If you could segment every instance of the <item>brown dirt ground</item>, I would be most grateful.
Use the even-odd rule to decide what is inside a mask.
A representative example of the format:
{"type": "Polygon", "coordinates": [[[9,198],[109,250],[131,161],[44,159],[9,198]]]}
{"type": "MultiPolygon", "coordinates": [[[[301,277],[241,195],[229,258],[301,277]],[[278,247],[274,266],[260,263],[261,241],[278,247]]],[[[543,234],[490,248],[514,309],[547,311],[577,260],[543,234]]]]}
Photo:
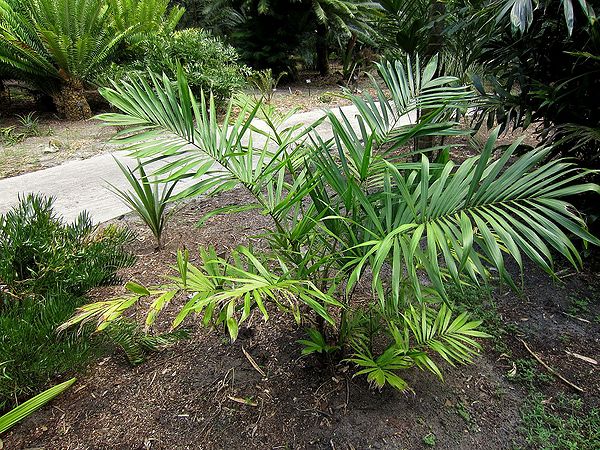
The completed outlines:
{"type": "MultiPolygon", "coordinates": [[[[586,405],[599,406],[600,372],[597,367],[567,355],[566,350],[595,358],[599,357],[600,274],[587,266],[582,274],[562,270],[560,283],[553,283],[540,271],[527,267],[524,277],[526,287],[522,296],[498,287],[493,294],[503,321],[514,326],[505,343],[513,350],[510,358],[493,350],[494,342],[486,341],[484,351],[471,366],[457,368],[445,367],[445,382],[413,369],[403,374],[413,387],[414,394],[402,394],[386,388],[381,391],[370,391],[363,378],[352,379],[345,363],[329,368],[312,358],[300,358],[301,331],[287,315],[275,314],[267,324],[255,316],[234,344],[229,344],[222,332],[196,328],[190,338],[150,358],[146,363],[132,369],[118,351],[91,365],[79,378],[76,386],[10,431],[3,441],[6,449],[261,449],[424,449],[423,437],[433,432],[437,449],[510,449],[524,445],[519,413],[527,390],[507,377],[516,359],[530,357],[518,339],[524,339],[548,364],[587,391],[583,396],[586,405]],[[588,312],[569,313],[574,296],[591,299],[588,312]],[[243,354],[244,348],[266,373],[262,376],[243,354]]],[[[201,230],[193,226],[201,215],[218,206],[249,201],[245,191],[235,190],[217,197],[191,201],[180,207],[172,219],[165,248],[155,253],[152,237],[136,218],[129,215],[116,222],[135,228],[138,238],[131,248],[139,257],[136,267],[124,271],[123,278],[154,284],[169,269],[177,249],[185,246],[193,253],[198,246],[213,245],[223,254],[239,244],[251,242],[260,247],[262,241],[252,237],[270,226],[267,219],[254,211],[211,219],[201,230]]],[[[557,380],[542,389],[550,403],[558,392],[570,390],[557,380]]],[[[120,288],[108,288],[91,293],[96,300],[120,292],[120,288]]]]}

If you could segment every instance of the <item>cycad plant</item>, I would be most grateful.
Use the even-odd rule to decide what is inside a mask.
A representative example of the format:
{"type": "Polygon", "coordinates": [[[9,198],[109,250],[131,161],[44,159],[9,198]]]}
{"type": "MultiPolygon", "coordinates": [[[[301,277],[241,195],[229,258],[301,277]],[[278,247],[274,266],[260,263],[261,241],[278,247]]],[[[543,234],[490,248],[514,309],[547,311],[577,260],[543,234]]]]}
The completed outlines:
{"type": "Polygon", "coordinates": [[[84,94],[84,83],[91,80],[119,43],[133,30],[129,28],[117,31],[109,6],[104,0],[30,0],[19,2],[0,0],[0,63],[10,67],[12,76],[32,82],[42,90],[50,93],[60,114],[70,120],[77,120],[91,117],[91,111],[84,94]]]}
{"type": "Polygon", "coordinates": [[[144,159],[170,158],[168,164],[155,174],[168,181],[192,175],[199,181],[179,196],[225,191],[241,184],[255,197],[255,205],[240,205],[239,209],[258,208],[272,219],[273,227],[267,236],[271,251],[258,253],[243,246],[225,258],[210,249],[200,251],[200,264],[191,264],[186,251],[178,253],[177,274],[168,285],[134,290],[133,295],[85,307],[67,325],[97,320],[102,328],[143,297],[154,297],[147,321],[148,327],[172,298],[183,293],[188,299],[172,326],[177,327],[191,314],[201,315],[204,325],[222,325],[235,340],[240,326],[255,312],[268,320],[274,305],[292,315],[310,329],[304,353],[328,353],[351,362],[376,386],[390,385],[401,390],[410,388],[397,372],[414,366],[443,376],[434,355],[451,364],[469,363],[480,346],[476,338],[485,336],[468,314],[454,315],[445,286],[483,283],[495,276],[518,289],[504,261],[509,257],[522,269],[525,256],[553,276],[553,255],[561,255],[578,268],[582,260],[570,236],[598,245],[600,241],[587,232],[584,221],[563,198],[587,191],[599,191],[596,185],[577,183],[584,174],[566,160],[543,162],[550,149],[540,148],[516,158],[517,140],[497,160],[494,155],[498,130],[494,130],[479,155],[457,164],[448,159],[450,145],[415,150],[413,141],[424,136],[443,137],[462,133],[453,118],[472,101],[471,92],[451,77],[436,77],[437,63],[435,58],[423,67],[417,62],[382,64],[378,67],[391,95],[379,89],[376,98],[348,95],[359,109],[356,126],[343,114],[328,113],[334,137],[326,141],[313,132],[315,126],[283,128],[270,127],[265,146],[257,149],[247,137],[251,129],[258,106],[244,109],[234,121],[229,107],[221,126],[212,99],[195,100],[181,74],[175,87],[166,79],[154,78],[151,86],[134,80],[101,92],[121,113],[101,116],[107,123],[130,127],[115,139],[128,144],[133,156],[144,159]],[[441,156],[436,160],[429,158],[434,150],[441,156]]]}
{"type": "Polygon", "coordinates": [[[174,31],[185,11],[184,7],[176,6],[170,7],[170,0],[107,0],[114,18],[116,29],[120,32],[125,32],[133,28],[135,32],[129,35],[127,39],[129,43],[134,44],[142,40],[146,37],[150,35],[162,34],[167,35],[174,31]]]}

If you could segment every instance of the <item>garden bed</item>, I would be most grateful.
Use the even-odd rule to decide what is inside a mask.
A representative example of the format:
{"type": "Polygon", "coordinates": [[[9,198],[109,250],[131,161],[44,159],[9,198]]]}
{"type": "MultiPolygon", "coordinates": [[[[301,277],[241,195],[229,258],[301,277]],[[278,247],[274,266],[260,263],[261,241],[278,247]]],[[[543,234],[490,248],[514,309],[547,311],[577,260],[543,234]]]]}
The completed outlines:
{"type": "MultiPolygon", "coordinates": [[[[600,372],[597,366],[572,354],[599,359],[600,303],[599,299],[600,277],[590,266],[578,275],[569,269],[560,271],[561,283],[556,283],[536,268],[525,270],[525,292],[520,296],[504,288],[495,288],[491,300],[477,290],[463,296],[462,303],[486,320],[487,330],[496,336],[484,343],[484,351],[471,366],[453,368],[445,365],[445,382],[415,369],[402,373],[415,391],[402,394],[387,387],[380,392],[369,389],[363,377],[352,379],[346,362],[329,368],[315,356],[300,358],[302,333],[288,315],[276,315],[266,324],[256,315],[232,346],[223,332],[194,328],[190,338],[154,356],[138,367],[131,368],[119,352],[91,365],[71,390],[9,432],[4,439],[4,448],[83,449],[194,448],[304,448],[327,449],[396,448],[482,449],[539,448],[532,440],[541,433],[541,425],[530,418],[524,421],[521,414],[530,410],[531,392],[541,392],[542,407],[562,415],[565,408],[558,398],[578,393],[548,373],[524,347],[523,342],[547,364],[584,390],[581,409],[566,412],[567,416],[582,417],[594,407],[600,407],[600,372]]],[[[213,245],[223,254],[240,244],[262,245],[254,236],[271,225],[267,219],[254,211],[212,218],[200,229],[193,227],[200,216],[216,207],[250,201],[243,190],[236,190],[216,197],[191,201],[178,208],[171,219],[164,249],[155,253],[152,234],[131,215],[116,221],[134,228],[138,237],[132,248],[139,257],[135,266],[122,272],[123,279],[134,279],[143,283],[157,283],[175,261],[175,251],[185,245],[193,256],[199,246],[213,245]]],[[[120,288],[105,288],[92,292],[91,299],[103,299],[118,293],[120,288]]],[[[594,448],[594,441],[585,441],[594,448]]]]}

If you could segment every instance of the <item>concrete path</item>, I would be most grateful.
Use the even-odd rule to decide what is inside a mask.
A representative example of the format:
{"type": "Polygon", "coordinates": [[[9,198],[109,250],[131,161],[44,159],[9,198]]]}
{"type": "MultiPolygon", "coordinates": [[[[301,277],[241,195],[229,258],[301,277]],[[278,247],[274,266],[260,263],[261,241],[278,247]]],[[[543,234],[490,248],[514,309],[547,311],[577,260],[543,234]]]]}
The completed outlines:
{"type": "MultiPolygon", "coordinates": [[[[120,151],[96,156],[85,160],[71,161],[55,167],[10,178],[0,180],[0,213],[4,213],[17,203],[19,196],[32,192],[55,197],[55,210],[67,220],[73,220],[83,210],[88,210],[97,224],[129,212],[129,208],[107,189],[108,182],[121,189],[128,189],[129,186],[113,158],[115,157],[132,167],[136,162],[120,151]]],[[[294,115],[287,121],[285,125],[310,124],[325,114],[322,109],[294,115]]],[[[315,130],[325,140],[332,136],[331,126],[326,121],[315,130]]],[[[353,105],[340,108],[352,122],[356,124],[355,116],[357,111],[353,105]]],[[[192,182],[178,184],[177,189],[182,190],[192,182]]],[[[257,137],[253,136],[253,140],[259,145],[257,137]]]]}

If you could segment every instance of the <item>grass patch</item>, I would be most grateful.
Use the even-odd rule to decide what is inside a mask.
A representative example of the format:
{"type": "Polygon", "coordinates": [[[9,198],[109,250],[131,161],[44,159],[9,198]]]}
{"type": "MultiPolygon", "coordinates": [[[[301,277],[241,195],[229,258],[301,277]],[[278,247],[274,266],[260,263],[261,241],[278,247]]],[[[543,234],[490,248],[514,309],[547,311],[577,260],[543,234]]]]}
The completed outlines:
{"type": "Polygon", "coordinates": [[[590,311],[590,300],[586,297],[571,297],[567,313],[574,316],[579,316],[588,314],[590,311]]]}
{"type": "Polygon", "coordinates": [[[513,381],[520,383],[526,387],[530,391],[534,391],[546,384],[552,383],[553,377],[549,374],[540,370],[539,365],[534,359],[526,358],[521,358],[514,360],[515,368],[514,375],[509,378],[513,381]]]}
{"type": "Polygon", "coordinates": [[[544,396],[538,392],[530,395],[522,409],[521,414],[523,423],[522,430],[525,435],[527,444],[531,448],[549,450],[595,450],[600,448],[600,410],[594,408],[590,411],[584,411],[582,400],[576,396],[571,397],[562,395],[558,397],[555,402],[545,401],[544,396]]]}
{"type": "Polygon", "coordinates": [[[488,341],[493,347],[494,351],[510,355],[511,351],[505,342],[505,338],[509,331],[514,331],[515,327],[505,323],[504,322],[498,312],[497,307],[492,295],[492,289],[489,287],[464,285],[460,288],[453,286],[447,288],[449,300],[455,310],[460,313],[467,311],[476,319],[482,321],[481,330],[489,334],[494,337],[488,341]]]}

